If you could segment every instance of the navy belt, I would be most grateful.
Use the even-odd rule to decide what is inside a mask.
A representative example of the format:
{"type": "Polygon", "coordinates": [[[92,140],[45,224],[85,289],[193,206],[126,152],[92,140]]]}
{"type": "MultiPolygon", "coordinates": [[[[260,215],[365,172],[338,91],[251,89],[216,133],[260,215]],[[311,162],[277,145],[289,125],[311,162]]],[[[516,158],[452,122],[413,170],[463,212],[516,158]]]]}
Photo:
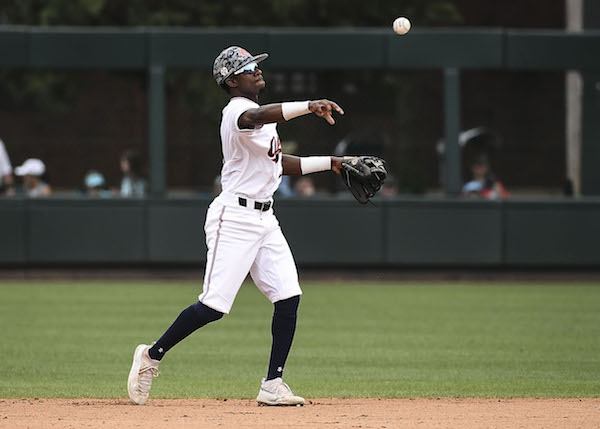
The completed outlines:
{"type": "MultiPolygon", "coordinates": [[[[263,203],[254,201],[254,209],[261,211],[268,211],[271,207],[271,202],[267,202],[263,203]]],[[[247,201],[245,198],[239,197],[238,200],[240,206],[247,207],[247,201]]]]}

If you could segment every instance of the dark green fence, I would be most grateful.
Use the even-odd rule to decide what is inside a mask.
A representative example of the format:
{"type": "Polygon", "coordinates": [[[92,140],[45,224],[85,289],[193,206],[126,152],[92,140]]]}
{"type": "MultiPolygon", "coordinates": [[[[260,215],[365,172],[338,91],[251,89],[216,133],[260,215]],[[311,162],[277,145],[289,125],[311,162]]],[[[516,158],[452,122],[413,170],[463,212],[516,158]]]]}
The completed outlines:
{"type": "Polygon", "coordinates": [[[555,30],[515,30],[498,28],[434,29],[414,29],[406,36],[397,36],[390,28],[306,29],[261,29],[203,28],[187,29],[141,28],[127,29],[107,28],[5,27],[0,30],[0,67],[39,68],[65,68],[144,69],[148,71],[150,181],[153,194],[162,197],[165,192],[165,68],[200,68],[211,69],[213,60],[222,49],[231,45],[241,45],[253,52],[270,52],[269,67],[276,69],[307,69],[444,69],[445,142],[447,158],[445,188],[446,194],[455,195],[460,191],[460,159],[458,155],[458,132],[460,128],[460,69],[553,70],[581,69],[587,72],[584,98],[582,187],[585,194],[600,195],[600,182],[592,166],[600,164],[600,153],[596,148],[594,137],[600,132],[600,124],[595,119],[599,97],[593,80],[600,69],[600,31],[573,33],[555,30]]]}
{"type": "Polygon", "coordinates": [[[406,69],[451,68],[535,69],[539,70],[568,69],[600,70],[600,56],[594,54],[600,51],[600,31],[586,31],[582,33],[568,33],[557,30],[520,30],[497,28],[435,29],[429,28],[413,29],[406,37],[400,37],[387,28],[324,29],[241,29],[177,29],[139,28],[135,29],[58,27],[3,27],[0,32],[0,67],[142,69],[152,66],[192,68],[211,68],[214,58],[225,47],[236,44],[245,46],[253,52],[266,51],[271,54],[270,67],[285,69],[324,69],[379,68],[406,69]]]}
{"type": "MultiPolygon", "coordinates": [[[[550,267],[559,266],[596,266],[600,264],[600,229],[596,226],[600,215],[600,200],[572,201],[508,201],[504,202],[406,199],[378,201],[379,207],[357,205],[353,200],[318,199],[304,200],[289,199],[276,202],[275,210],[299,265],[406,266],[491,266],[501,267],[532,266],[550,267]]],[[[128,200],[0,200],[0,265],[84,264],[195,264],[205,262],[204,219],[209,200],[201,199],[177,200],[170,199],[128,200]]]]}

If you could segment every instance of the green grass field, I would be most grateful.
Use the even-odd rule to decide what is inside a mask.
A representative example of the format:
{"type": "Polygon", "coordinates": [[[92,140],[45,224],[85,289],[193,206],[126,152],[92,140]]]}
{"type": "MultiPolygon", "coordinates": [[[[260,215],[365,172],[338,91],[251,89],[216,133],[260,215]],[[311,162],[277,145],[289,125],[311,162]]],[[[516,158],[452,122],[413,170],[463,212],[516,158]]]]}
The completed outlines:
{"type": "MultiPolygon", "coordinates": [[[[340,284],[305,283],[296,338],[286,369],[286,380],[298,394],[309,398],[320,397],[600,397],[600,284],[410,284],[340,284]]],[[[0,324],[3,333],[0,372],[0,397],[85,397],[106,398],[127,397],[126,382],[135,345],[157,339],[184,307],[194,302],[202,285],[194,283],[156,282],[1,282],[0,287],[0,324]]],[[[194,333],[166,356],[161,365],[161,376],[156,379],[150,396],[168,398],[218,397],[254,398],[266,369],[270,343],[271,304],[250,284],[244,284],[230,315],[194,333]]]]}

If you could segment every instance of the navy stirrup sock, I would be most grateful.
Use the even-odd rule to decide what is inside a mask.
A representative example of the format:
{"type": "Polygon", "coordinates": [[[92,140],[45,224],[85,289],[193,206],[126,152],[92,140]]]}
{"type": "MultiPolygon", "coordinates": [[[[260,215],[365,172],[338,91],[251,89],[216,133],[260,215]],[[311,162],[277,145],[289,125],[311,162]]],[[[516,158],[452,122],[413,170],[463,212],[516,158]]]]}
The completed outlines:
{"type": "Polygon", "coordinates": [[[217,311],[204,305],[198,301],[181,312],[179,316],[156,343],[150,348],[149,353],[151,358],[160,361],[166,352],[182,340],[199,328],[213,321],[218,320],[223,317],[223,313],[217,311]]]}
{"type": "Polygon", "coordinates": [[[296,296],[291,298],[274,303],[274,311],[272,323],[272,335],[273,339],[270,358],[267,381],[278,377],[282,377],[285,363],[289,354],[294,336],[297,318],[297,311],[299,304],[300,296],[296,296]]]}

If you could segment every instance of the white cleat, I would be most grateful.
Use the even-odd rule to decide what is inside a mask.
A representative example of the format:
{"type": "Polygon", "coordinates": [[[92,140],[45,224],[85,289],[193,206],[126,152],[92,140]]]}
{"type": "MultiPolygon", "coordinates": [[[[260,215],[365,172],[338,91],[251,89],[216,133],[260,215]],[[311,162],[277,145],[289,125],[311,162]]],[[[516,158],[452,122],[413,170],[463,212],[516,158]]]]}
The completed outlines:
{"type": "Polygon", "coordinates": [[[128,378],[128,393],[131,400],[134,404],[142,405],[147,402],[153,378],[159,375],[158,365],[159,361],[150,358],[148,352],[152,345],[139,344],[134,353],[132,366],[128,378]]]}
{"type": "Polygon", "coordinates": [[[259,405],[271,405],[276,406],[281,405],[290,406],[294,405],[301,406],[305,404],[305,399],[299,396],[295,396],[289,386],[279,377],[268,381],[264,377],[262,380],[261,387],[257,398],[256,399],[259,405]]]}

